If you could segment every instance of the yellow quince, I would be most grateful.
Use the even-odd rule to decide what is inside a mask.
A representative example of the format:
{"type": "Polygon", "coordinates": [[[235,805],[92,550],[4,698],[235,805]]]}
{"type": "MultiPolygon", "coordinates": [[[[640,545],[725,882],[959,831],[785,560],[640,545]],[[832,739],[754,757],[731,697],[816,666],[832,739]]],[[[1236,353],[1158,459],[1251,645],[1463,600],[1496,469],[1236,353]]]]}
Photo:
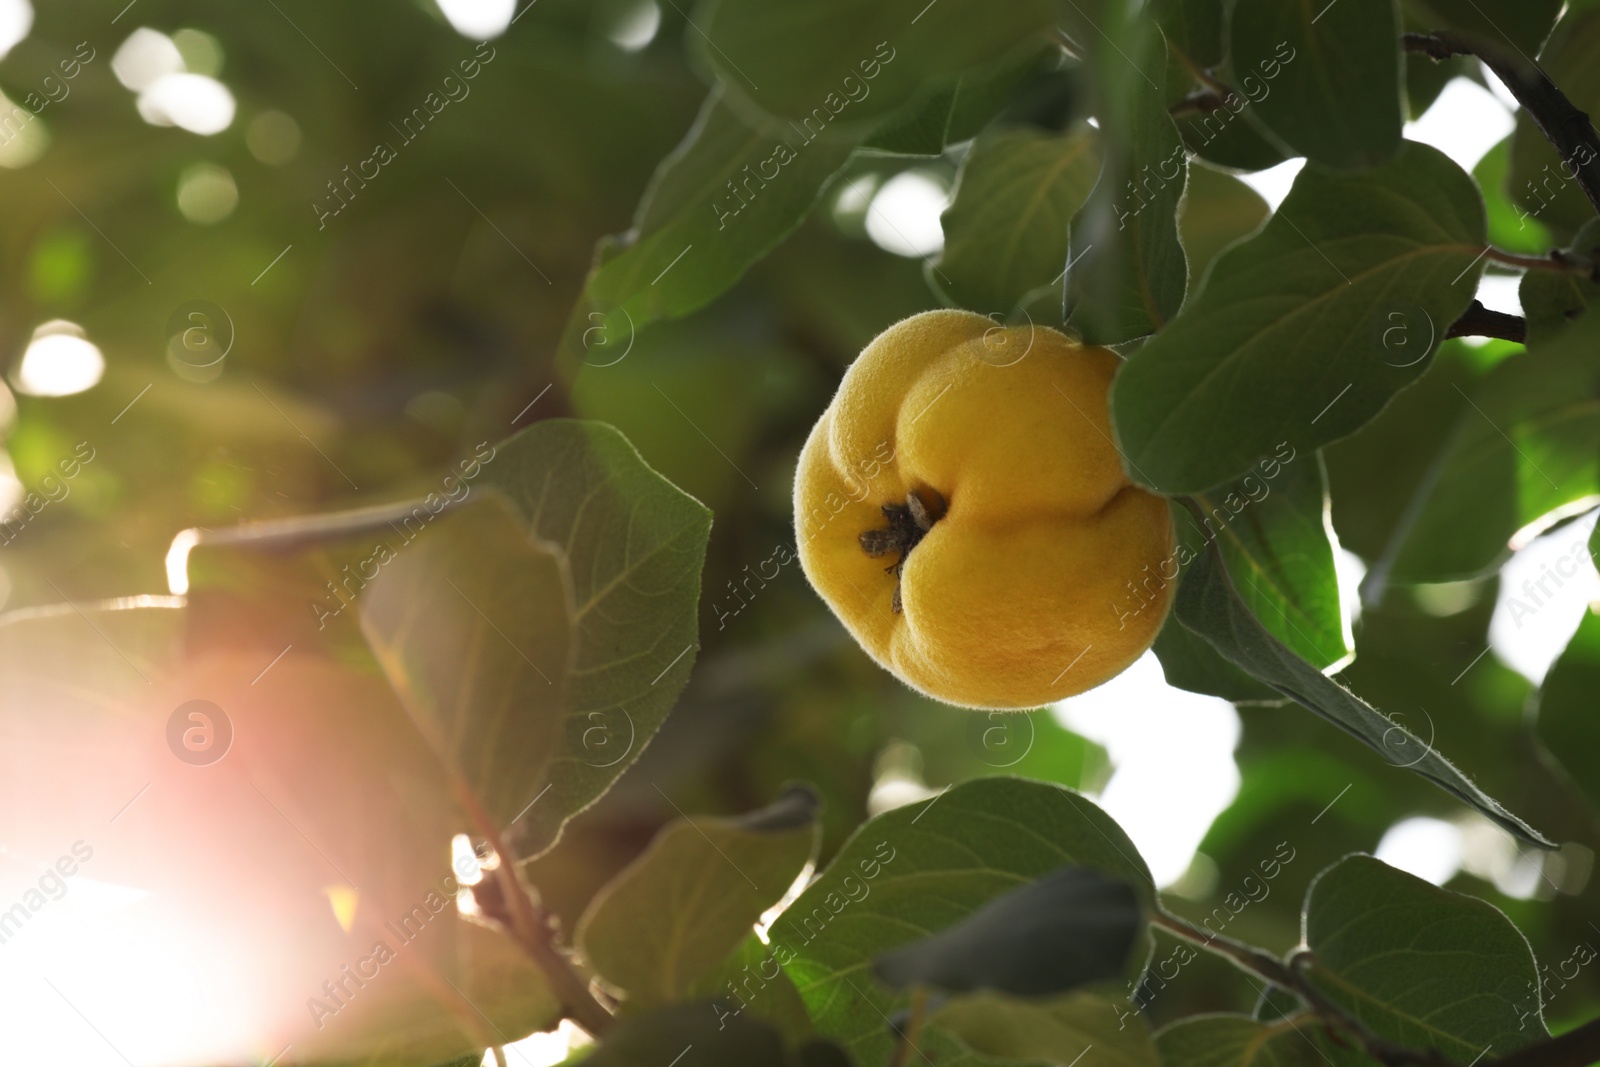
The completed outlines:
{"type": "Polygon", "coordinates": [[[1175,540],[1167,502],[1128,481],[1113,441],[1106,395],[1120,359],[1107,349],[1082,345],[1045,326],[1004,327],[972,312],[943,310],[922,313],[891,326],[871,342],[848,370],[801,452],[794,487],[799,560],[812,585],[871,657],[914,689],[950,704],[989,709],[1028,709],[1083,692],[1122,672],[1152,644],[1171,603],[1175,540]]]}

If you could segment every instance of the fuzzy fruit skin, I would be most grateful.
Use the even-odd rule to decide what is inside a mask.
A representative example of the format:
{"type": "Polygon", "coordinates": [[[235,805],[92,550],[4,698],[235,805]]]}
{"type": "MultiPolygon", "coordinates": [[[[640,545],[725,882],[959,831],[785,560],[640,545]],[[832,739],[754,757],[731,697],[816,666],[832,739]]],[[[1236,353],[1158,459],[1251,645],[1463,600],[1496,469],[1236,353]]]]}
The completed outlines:
{"type": "Polygon", "coordinates": [[[1107,349],[1080,345],[1046,326],[1002,327],[970,311],[942,310],[921,313],[891,326],[871,342],[849,369],[800,453],[795,486],[795,519],[800,562],[810,582],[871,657],[914,689],[950,704],[986,709],[1030,709],[1086,691],[1120,673],[1150,647],[1168,611],[1174,584],[1159,577],[1175,553],[1167,501],[1129,483],[1112,442],[1107,396],[1119,359],[1107,349]],[[884,570],[898,556],[872,557],[861,548],[860,534],[886,525],[880,506],[903,503],[912,488],[937,490],[949,507],[907,557],[901,576],[902,613],[892,611],[895,577],[884,570]]]}

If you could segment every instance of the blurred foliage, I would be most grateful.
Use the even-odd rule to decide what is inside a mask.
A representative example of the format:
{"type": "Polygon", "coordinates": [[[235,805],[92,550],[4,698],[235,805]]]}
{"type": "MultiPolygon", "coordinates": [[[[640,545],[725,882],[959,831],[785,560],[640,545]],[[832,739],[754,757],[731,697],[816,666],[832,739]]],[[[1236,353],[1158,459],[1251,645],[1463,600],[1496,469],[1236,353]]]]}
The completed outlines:
{"type": "MultiPolygon", "coordinates": [[[[1337,101],[1285,82],[1271,112],[1233,122],[1227,109],[1141,124],[1141,117],[1204,87],[1196,67],[1228,77],[1248,75],[1236,48],[1277,42],[1236,27],[1228,40],[1217,4],[1154,5],[1175,58],[1153,93],[1001,45],[1043,24],[1030,3],[938,61],[964,64],[963,74],[915,100],[912,67],[893,71],[874,107],[909,103],[890,126],[846,131],[866,145],[785,207],[782,244],[752,239],[749,270],[707,286],[646,330],[605,310],[588,319],[589,272],[606,237],[655,219],[637,211],[660,162],[687,141],[717,73],[734,79],[682,8],[649,0],[539,0],[480,48],[428,4],[202,4],[198,0],[141,0],[120,12],[87,0],[38,3],[32,33],[0,62],[0,86],[9,100],[51,93],[10,152],[44,147],[23,167],[0,155],[0,355],[11,368],[41,324],[61,318],[81,325],[107,370],[97,387],[63,398],[19,395],[3,444],[25,489],[42,492],[84,444],[70,489],[12,537],[0,553],[7,609],[165,591],[167,546],[187,529],[387,502],[434,491],[462,458],[524,426],[562,415],[609,421],[647,463],[715,514],[699,604],[698,662],[663,729],[605,797],[572,820],[557,845],[525,868],[569,935],[602,888],[683,812],[730,816],[767,804],[793,781],[816,787],[819,868],[851,854],[846,844],[896,782],[922,796],[963,781],[1008,775],[1091,789],[1110,769],[1099,746],[1068,731],[1047,711],[1000,719],[930,703],[874,667],[833,621],[793,564],[789,495],[795,454],[843,369],[883,325],[940,303],[919,262],[880,250],[844,193],[914,168],[962,181],[947,224],[970,217],[959,195],[992,179],[988,164],[1012,151],[1047,175],[1075,164],[1081,118],[1117,92],[1120,125],[1106,131],[1115,150],[1111,174],[1171,157],[1179,137],[1199,158],[1154,198],[1162,215],[1155,249],[1127,246],[1119,262],[1158,259],[1163,283],[1158,300],[1103,328],[1122,341],[1161,323],[1182,305],[1194,315],[1135,357],[1154,367],[1188,334],[1235,334],[1255,344],[1267,327],[1243,318],[1224,287],[1260,261],[1276,280],[1292,252],[1322,272],[1302,237],[1266,220],[1266,206],[1220,169],[1260,169],[1280,162],[1306,109],[1327,114],[1337,101]],[[145,123],[112,69],[113,54],[136,28],[195,29],[215,39],[215,73],[238,101],[232,124],[211,137],[145,123]],[[173,351],[174,317],[195,300],[221,310],[229,348],[220,364],[200,369],[173,351]],[[232,181],[238,206],[214,222],[190,199],[232,181]],[[411,136],[400,131],[432,93],[450,101],[411,136]],[[631,37],[643,12],[660,17],[646,42],[631,37]],[[375,178],[349,177],[392,145],[375,178]]],[[[1485,648],[1496,577],[1508,534],[1556,503],[1580,502],[1595,486],[1591,422],[1566,439],[1539,434],[1540,418],[1570,402],[1592,419],[1593,357],[1578,343],[1556,353],[1569,376],[1551,384],[1508,342],[1471,346],[1433,336],[1298,441],[1325,446],[1327,499],[1336,539],[1372,566],[1343,684],[1431,745],[1435,739],[1470,779],[1534,826],[1571,845],[1540,867],[1530,890],[1479,866],[1455,877],[1452,886],[1502,907],[1529,940],[1541,965],[1592,937],[1593,891],[1585,885],[1600,828],[1592,757],[1595,638],[1592,614],[1541,696],[1485,648]],[[1482,457],[1452,451],[1469,399],[1491,389],[1526,436],[1572,461],[1562,493],[1550,496],[1485,426],[1459,431],[1482,457]],[[1454,603],[1434,596],[1443,580],[1467,579],[1454,603]]],[[[1470,820],[1451,797],[1295,706],[1243,704],[1239,798],[1211,827],[1190,875],[1167,895],[1170,908],[1285,952],[1301,939],[1301,905],[1313,877],[1408,815],[1470,820]]],[[[1415,267],[1395,277],[1442,329],[1467,297],[1436,283],[1472,268],[1465,247],[1482,236],[1467,176],[1434,152],[1402,148],[1386,171],[1318,171],[1296,191],[1376,183],[1376,173],[1418,198],[1406,208],[1420,230],[1440,231],[1433,275],[1417,282],[1415,267]]],[[[1532,200],[1526,183],[1555,159],[1524,117],[1475,172],[1491,239],[1517,252],[1572,240],[1588,215],[1575,187],[1532,200]]],[[[1281,1025],[1250,1020],[1260,992],[1245,975],[1204,954],[1138,997],[1152,1023],[1224,1011],[1240,1018],[1208,1024],[1255,1041],[1281,1025]]],[[[1370,88],[1383,113],[1353,142],[1336,130],[1302,148],[1342,166],[1392,151],[1402,80],[1417,110],[1443,83],[1413,58],[1366,55],[1390,83],[1370,88]]],[[[1237,455],[1170,450],[1172,486],[1199,490],[1234,475],[1280,433],[1281,396],[1236,397],[1237,455]]],[[[1592,112],[1597,45],[1594,7],[1572,6],[1542,56],[1592,112]]],[[[1263,696],[1191,633],[1162,638],[1169,677],[1190,688],[1263,696]]],[[[1060,323],[1059,277],[1019,258],[1015,277],[963,264],[959,292],[1053,308],[1060,323]]],[[[1600,1009],[1600,970],[1586,969],[1566,984],[1546,1017],[1556,1032],[1600,1009]]],[[[1097,202],[1086,189],[1056,187],[1041,262],[1067,254],[1061,219],[1097,202]]],[[[1473,22],[1479,5],[1418,0],[1395,8],[1407,26],[1473,22]]],[[[1378,247],[1395,229],[1323,203],[1319,224],[1378,247]]],[[[1532,49],[1556,17],[1551,3],[1518,4],[1514,36],[1532,49]]],[[[1275,383],[1294,397],[1295,435],[1338,388],[1275,383]]],[[[983,1046],[981,1028],[952,1010],[936,1030],[951,1048],[983,1046]]],[[[698,1033],[710,1016],[631,1020],[629,1033],[698,1033]]],[[[1328,640],[1330,542],[1310,546],[1328,640]]],[[[1369,340],[1390,321],[1349,320],[1324,330],[1334,341],[1369,340]]],[[[771,72],[803,111],[808,71],[791,63],[771,72]]],[[[1560,327],[1588,288],[1549,297],[1555,311],[1534,329],[1560,327]]],[[[784,42],[754,21],[734,25],[754,46],[781,53],[784,42]]],[[[862,1046],[882,1047],[886,1033],[858,1001],[862,1046]]],[[[1168,1030],[1161,1047],[1225,1038],[1168,1030]]],[[[1277,369],[1288,345],[1279,337],[1256,353],[1277,369]]],[[[751,1023],[752,1047],[779,1048],[778,1037],[751,1023]]],[[[1195,415],[1194,440],[1218,419],[1216,406],[1195,415]]],[[[629,266],[626,281],[647,289],[652,269],[629,266]]],[[[1315,500],[1288,516],[1303,534],[1315,500]]],[[[1161,934],[1155,961],[1182,947],[1161,934]]]]}

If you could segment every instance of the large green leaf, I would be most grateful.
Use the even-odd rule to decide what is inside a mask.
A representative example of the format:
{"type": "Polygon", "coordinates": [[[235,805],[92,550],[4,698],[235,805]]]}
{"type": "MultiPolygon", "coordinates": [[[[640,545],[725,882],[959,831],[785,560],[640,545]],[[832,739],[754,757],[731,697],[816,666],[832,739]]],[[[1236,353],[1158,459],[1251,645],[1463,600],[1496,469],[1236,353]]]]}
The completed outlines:
{"type": "Polygon", "coordinates": [[[563,560],[550,548],[530,540],[518,519],[502,500],[490,498],[439,517],[430,529],[389,557],[361,601],[361,614],[370,645],[424,737],[499,827],[508,827],[544,787],[543,764],[560,745],[574,645],[571,622],[574,612],[563,560]]]}
{"type": "Polygon", "coordinates": [[[1600,691],[1600,615],[1591,610],[1585,613],[1578,629],[1545,678],[1537,699],[1537,732],[1547,751],[1566,771],[1579,791],[1587,798],[1596,811],[1600,811],[1600,718],[1595,715],[1594,695],[1600,691]]]}
{"type": "Polygon", "coordinates": [[[1160,330],[1182,307],[1189,272],[1177,225],[1177,212],[1187,181],[1187,152],[1167,108],[1165,87],[1166,45],[1157,24],[1135,14],[1127,23],[1108,23],[1104,33],[1122,55],[1114,61],[1108,55],[1097,65],[1098,109],[1104,159],[1098,183],[1086,203],[1072,219],[1065,289],[1068,317],[1087,342],[1107,345],[1130,340],[1160,330]]]}
{"type": "Polygon", "coordinates": [[[1152,647],[1160,662],[1166,682],[1175,687],[1240,703],[1284,703],[1282,696],[1221,656],[1211,644],[1186,626],[1173,614],[1168,616],[1152,647]]]}
{"type": "Polygon", "coordinates": [[[1474,391],[1421,489],[1408,522],[1397,529],[1383,562],[1394,582],[1457,580],[1482,575],[1507,556],[1513,535],[1537,522],[1583,506],[1588,498],[1600,492],[1600,311],[1590,310],[1549,344],[1509,358],[1492,370],[1474,391]]]}
{"type": "MultiPolygon", "coordinates": [[[[983,1062],[1048,1065],[1077,1063],[1082,1067],[1156,1067],[1160,1063],[1149,1033],[1127,1002],[1083,991],[1060,998],[1021,1000],[992,992],[953,998],[931,1013],[927,1023],[930,1029],[954,1038],[983,1062]]],[[[968,1061],[958,1058],[946,1062],[963,1063],[968,1061]]]]}
{"type": "Polygon", "coordinates": [[[876,958],[873,971],[883,983],[897,989],[920,985],[956,994],[987,990],[1027,997],[1058,995],[1089,983],[1116,977],[1125,970],[1132,949],[1145,922],[1135,890],[1128,883],[1091,867],[1067,866],[994,899],[965,918],[925,938],[896,947],[876,958]]]}
{"type": "Polygon", "coordinates": [[[1255,231],[1271,213],[1266,201],[1248,185],[1233,176],[1209,167],[1191,164],[1186,194],[1179,215],[1180,235],[1188,258],[1191,276],[1199,282],[1218,254],[1235,241],[1255,231]]]}
{"type": "Polygon", "coordinates": [[[1150,7],[1151,13],[1160,25],[1171,47],[1196,66],[1205,69],[1216,67],[1221,63],[1225,53],[1224,28],[1224,6],[1221,0],[1154,0],[1150,7]]]}
{"type": "Polygon", "coordinates": [[[1048,29],[1058,16],[1051,0],[1021,0],[998,7],[975,0],[886,0],[868,5],[851,0],[825,0],[799,5],[780,0],[715,0],[697,24],[704,34],[694,38],[728,92],[745,103],[741,110],[759,109],[771,115],[802,124],[855,123],[879,119],[968,70],[1031,48],[1028,39],[1048,29]]]}
{"type": "Polygon", "coordinates": [[[971,139],[1001,111],[1017,89],[1034,72],[1056,61],[1055,49],[1047,48],[1034,54],[1006,59],[967,71],[947,87],[937,90],[905,111],[890,115],[862,146],[866,149],[912,155],[939,156],[948,146],[971,139]]]}
{"type": "Polygon", "coordinates": [[[1314,0],[1237,0],[1231,18],[1231,53],[1235,67],[1274,55],[1282,59],[1281,69],[1247,114],[1300,155],[1329,166],[1351,168],[1373,166],[1389,159],[1400,146],[1402,121],[1400,26],[1395,0],[1344,0],[1331,4],[1314,0]],[[1289,57],[1279,55],[1286,45],[1289,57]]]}
{"type": "MultiPolygon", "coordinates": [[[[1061,787],[998,776],[953,786],[930,800],[879,815],[859,828],[820,877],[771,925],[770,936],[774,951],[806,1001],[818,1031],[843,1041],[861,1063],[883,1063],[893,1043],[884,1018],[908,1002],[872,982],[871,959],[883,952],[954,924],[1006,891],[1025,885],[1068,863],[1095,867],[1129,881],[1148,907],[1153,891],[1148,871],[1124,832],[1089,801],[1061,787]]],[[[1131,973],[1142,969],[1148,942],[1135,951],[1131,973]]]]}
{"type": "Polygon", "coordinates": [[[1561,0],[1426,0],[1404,0],[1404,7],[1411,18],[1423,29],[1454,29],[1481,36],[1494,43],[1507,45],[1527,57],[1535,57],[1564,5],[1561,0]]]}
{"type": "Polygon", "coordinates": [[[553,420],[541,422],[501,444],[484,465],[477,484],[500,491],[516,517],[486,503],[449,515],[385,563],[361,601],[362,625],[406,707],[525,856],[551,844],[568,818],[594,801],[632,763],[659,726],[688,677],[696,641],[699,575],[710,524],[709,512],[651,470],[621,435],[605,424],[553,420]]]}
{"type": "Polygon", "coordinates": [[[1312,983],[1377,1034],[1408,1048],[1435,1049],[1454,1062],[1470,1063],[1490,1050],[1499,1057],[1547,1036],[1541,1012],[1536,962],[1527,940],[1501,911],[1481,900],[1439,888],[1368,856],[1350,856],[1319,874],[1307,894],[1303,939],[1311,957],[1304,971],[1312,983]]]}
{"type": "Polygon", "coordinates": [[[723,1018],[710,1003],[691,1003],[663,1008],[624,1020],[582,1061],[595,1067],[722,1067],[804,1067],[797,1052],[787,1047],[777,1030],[756,1019],[745,1017],[723,1018]]]}
{"type": "Polygon", "coordinates": [[[631,230],[602,244],[596,265],[567,324],[562,346],[569,355],[595,366],[608,366],[626,357],[636,333],[654,322],[686,315],[719,297],[796,227],[866,134],[862,127],[806,127],[737,115],[724,101],[720,91],[713,91],[683,142],[660,163],[640,204],[631,230]]]}
{"type": "Polygon", "coordinates": [[[1158,1031],[1155,1040],[1164,1067],[1322,1067],[1327,1063],[1313,1036],[1321,1025],[1313,1021],[1288,1018],[1269,1023],[1241,1015],[1213,1014],[1185,1018],[1158,1031]]]}
{"type": "Polygon", "coordinates": [[[1218,542],[1235,590],[1263,626],[1292,653],[1322,671],[1349,661],[1354,642],[1343,611],[1335,566],[1324,468],[1319,453],[1297,456],[1289,452],[1287,462],[1263,461],[1262,470],[1212,492],[1193,497],[1203,512],[1201,536],[1218,542]]]}
{"type": "Polygon", "coordinates": [[[1513,200],[1509,186],[1509,173],[1513,135],[1509,135],[1487,152],[1474,167],[1472,173],[1483,195],[1488,226],[1487,233],[1490,244],[1509,251],[1537,255],[1543,254],[1556,245],[1547,228],[1531,213],[1513,200]]]}
{"type": "Polygon", "coordinates": [[[1549,848],[1555,845],[1486,794],[1433,747],[1317,670],[1278,641],[1242,602],[1220,561],[1220,553],[1214,546],[1193,561],[1179,588],[1175,610],[1181,622],[1206,639],[1224,658],[1372,748],[1392,764],[1425,777],[1524,840],[1549,848]]]}
{"type": "Polygon", "coordinates": [[[750,935],[761,913],[778,901],[815,854],[819,832],[815,817],[816,798],[809,790],[797,788],[768,808],[741,818],[685,817],[665,827],[646,850],[597,894],[579,923],[574,938],[600,976],[626,992],[631,1003],[648,1007],[682,1000],[750,935]]]}
{"type": "Polygon", "coordinates": [[[1393,394],[1420,375],[1428,363],[1408,352],[1400,359],[1384,345],[1394,314],[1432,326],[1435,341],[1472,300],[1484,238],[1483,210],[1476,187],[1452,161],[1428,146],[1408,142],[1393,161],[1368,171],[1344,174],[1308,164],[1279,210],[1259,233],[1222,254],[1213,265],[1197,298],[1162,333],[1126,362],[1113,387],[1111,411],[1132,478],[1165,493],[1197,492],[1238,477],[1256,460],[1284,444],[1307,451],[1354,431],[1379,411],[1393,394]]]}
{"type": "Polygon", "coordinates": [[[1063,136],[1030,129],[1009,130],[979,138],[963,163],[952,203],[943,216],[945,246],[936,269],[929,276],[951,304],[983,312],[1006,314],[1024,302],[1029,295],[1059,279],[1066,263],[1069,222],[1093,189],[1100,166],[1097,133],[1085,125],[1063,136]]]}

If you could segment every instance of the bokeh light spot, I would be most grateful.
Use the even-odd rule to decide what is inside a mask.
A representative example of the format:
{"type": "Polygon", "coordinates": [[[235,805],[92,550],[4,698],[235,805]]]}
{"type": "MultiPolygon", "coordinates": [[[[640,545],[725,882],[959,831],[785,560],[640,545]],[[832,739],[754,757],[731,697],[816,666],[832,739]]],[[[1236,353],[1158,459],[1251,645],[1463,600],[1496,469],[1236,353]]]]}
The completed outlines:
{"type": "Polygon", "coordinates": [[[34,396],[60,397],[83,392],[99,382],[104,372],[105,362],[100,350],[87,339],[81,327],[64,320],[53,320],[38,327],[15,372],[14,381],[19,391],[34,396]]]}
{"type": "Polygon", "coordinates": [[[238,203],[238,190],[232,174],[225,167],[203,161],[189,167],[180,175],[177,193],[177,203],[180,211],[189,222],[205,225],[216,224],[231,215],[238,203]]]}

